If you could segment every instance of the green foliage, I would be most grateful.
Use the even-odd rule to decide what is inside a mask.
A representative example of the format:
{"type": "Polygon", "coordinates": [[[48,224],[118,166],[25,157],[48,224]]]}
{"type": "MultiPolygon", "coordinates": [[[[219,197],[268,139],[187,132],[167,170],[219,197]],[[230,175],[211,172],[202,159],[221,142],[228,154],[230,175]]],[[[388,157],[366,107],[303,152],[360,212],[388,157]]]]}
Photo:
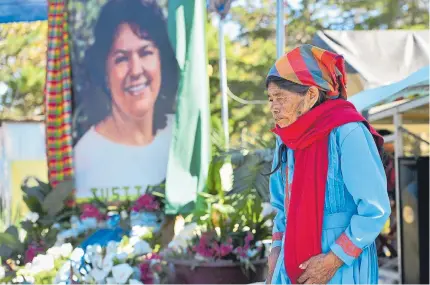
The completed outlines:
{"type": "Polygon", "coordinates": [[[20,238],[17,228],[13,226],[9,227],[6,231],[0,234],[0,257],[4,261],[9,259],[23,261],[24,253],[27,248],[31,245],[43,245],[45,249],[50,247],[56,242],[57,230],[53,227],[54,223],[58,223],[69,219],[74,214],[75,210],[67,207],[64,202],[71,197],[73,189],[73,183],[70,181],[59,183],[55,188],[33,177],[29,177],[24,180],[21,188],[23,192],[23,199],[33,215],[39,216],[35,221],[29,220],[22,220],[19,228],[25,232],[24,239],[20,238]],[[28,186],[31,179],[35,180],[37,186],[28,186]]]}
{"type": "Polygon", "coordinates": [[[33,22],[31,23],[16,23],[0,24],[0,84],[2,85],[0,97],[0,119],[30,118],[43,113],[43,101],[44,103],[43,90],[45,76],[47,37],[47,22],[33,22]]]}
{"type": "MultiPolygon", "coordinates": [[[[286,51],[300,44],[310,43],[316,32],[323,29],[348,30],[393,29],[429,29],[429,2],[425,0],[362,0],[346,1],[324,0],[304,0],[293,6],[287,1],[285,20],[286,51]]],[[[276,15],[275,2],[271,0],[245,0],[233,6],[227,19],[239,26],[239,36],[233,40],[226,39],[227,71],[229,89],[237,96],[246,100],[266,100],[264,81],[267,73],[275,60],[276,54],[276,15]]],[[[232,148],[255,146],[257,139],[264,142],[274,141],[269,129],[273,126],[268,105],[244,105],[229,98],[230,132],[231,144],[232,148]]],[[[222,149],[221,102],[219,83],[219,69],[218,65],[219,55],[217,28],[212,25],[210,16],[207,24],[208,54],[210,69],[210,92],[214,149],[213,154],[222,149]]]]}

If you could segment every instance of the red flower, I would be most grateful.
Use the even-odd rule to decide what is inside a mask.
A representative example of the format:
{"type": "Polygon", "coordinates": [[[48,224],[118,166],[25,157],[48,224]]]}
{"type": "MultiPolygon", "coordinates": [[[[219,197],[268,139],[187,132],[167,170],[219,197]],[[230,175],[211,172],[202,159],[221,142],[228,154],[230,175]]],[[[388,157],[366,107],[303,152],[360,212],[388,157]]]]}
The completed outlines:
{"type": "Polygon", "coordinates": [[[155,211],[159,209],[160,207],[159,203],[152,194],[143,194],[142,196],[138,198],[132,207],[132,210],[136,212],[142,211],[155,211]]]}
{"type": "Polygon", "coordinates": [[[254,239],[254,237],[252,233],[250,232],[248,232],[247,236],[245,238],[245,243],[248,244],[254,239]]]}
{"type": "Polygon", "coordinates": [[[154,275],[150,267],[150,264],[146,262],[145,263],[141,263],[139,266],[139,268],[141,275],[141,281],[145,284],[153,284],[154,280],[154,275]]]}
{"type": "Polygon", "coordinates": [[[43,253],[44,251],[43,247],[42,247],[39,245],[35,244],[31,244],[25,252],[25,256],[24,260],[26,264],[27,263],[32,262],[32,261],[39,253],[43,253]]]}
{"type": "Polygon", "coordinates": [[[99,212],[98,208],[91,204],[84,204],[83,207],[82,213],[80,217],[81,219],[90,218],[96,218],[97,220],[101,220],[105,217],[99,212]]]}
{"type": "Polygon", "coordinates": [[[70,200],[66,200],[65,203],[66,207],[71,208],[75,207],[76,205],[76,200],[74,199],[68,199],[70,200]]]}
{"type": "Polygon", "coordinates": [[[247,249],[244,247],[237,247],[236,249],[236,253],[241,257],[246,258],[247,256],[247,249]]]}

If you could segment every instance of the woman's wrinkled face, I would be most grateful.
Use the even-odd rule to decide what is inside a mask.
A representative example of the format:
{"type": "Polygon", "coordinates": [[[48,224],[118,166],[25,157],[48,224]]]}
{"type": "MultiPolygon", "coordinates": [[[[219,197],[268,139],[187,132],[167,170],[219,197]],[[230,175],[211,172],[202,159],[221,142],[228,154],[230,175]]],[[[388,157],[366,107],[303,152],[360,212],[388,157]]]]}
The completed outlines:
{"type": "Polygon", "coordinates": [[[138,37],[128,23],[123,23],[118,28],[117,33],[107,59],[106,70],[108,87],[111,93],[114,106],[121,111],[121,113],[132,118],[137,119],[143,118],[148,112],[152,112],[160,90],[161,84],[161,70],[160,53],[154,42],[138,37]]]}
{"type": "Polygon", "coordinates": [[[267,89],[270,106],[271,111],[276,124],[280,127],[284,128],[294,123],[299,117],[307,112],[317,103],[319,96],[319,90],[314,86],[309,87],[307,93],[303,95],[280,88],[279,86],[272,82],[270,82],[267,89]]]}
{"type": "Polygon", "coordinates": [[[296,121],[299,116],[303,113],[304,102],[305,96],[292,92],[283,89],[278,86],[274,83],[270,82],[267,89],[271,112],[276,124],[280,127],[286,127],[290,125],[296,121]]]}

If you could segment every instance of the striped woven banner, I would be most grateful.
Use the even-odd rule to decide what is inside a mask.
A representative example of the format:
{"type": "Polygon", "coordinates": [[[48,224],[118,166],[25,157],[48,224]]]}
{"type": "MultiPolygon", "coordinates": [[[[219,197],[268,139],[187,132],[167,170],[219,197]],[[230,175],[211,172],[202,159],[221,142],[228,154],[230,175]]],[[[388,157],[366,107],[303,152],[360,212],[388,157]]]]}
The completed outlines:
{"type": "Polygon", "coordinates": [[[46,121],[46,140],[48,164],[49,178],[50,183],[55,186],[56,184],[69,178],[73,175],[72,160],[72,141],[71,118],[72,114],[71,79],[70,53],[68,39],[68,29],[66,5],[66,0],[48,0],[48,39],[46,80],[45,91],[46,121]]]}

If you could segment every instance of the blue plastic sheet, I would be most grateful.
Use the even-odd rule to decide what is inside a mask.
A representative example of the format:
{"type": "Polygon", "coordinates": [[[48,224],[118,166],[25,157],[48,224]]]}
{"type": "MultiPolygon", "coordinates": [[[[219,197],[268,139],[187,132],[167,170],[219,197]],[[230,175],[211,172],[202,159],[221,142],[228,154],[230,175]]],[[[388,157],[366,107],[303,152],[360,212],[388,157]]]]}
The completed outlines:
{"type": "Polygon", "coordinates": [[[47,0],[0,0],[0,23],[23,22],[29,22],[36,21],[47,20],[48,13],[48,9],[47,0]]]}

